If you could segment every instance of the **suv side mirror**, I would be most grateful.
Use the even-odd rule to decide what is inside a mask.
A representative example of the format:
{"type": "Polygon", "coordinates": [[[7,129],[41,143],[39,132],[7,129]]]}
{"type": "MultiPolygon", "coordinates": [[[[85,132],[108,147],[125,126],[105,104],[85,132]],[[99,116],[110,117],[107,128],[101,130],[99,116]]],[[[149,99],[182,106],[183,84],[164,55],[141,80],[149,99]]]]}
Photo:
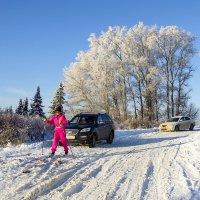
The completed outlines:
{"type": "Polygon", "coordinates": [[[98,120],[97,123],[99,125],[104,124],[102,120],[98,120]]]}

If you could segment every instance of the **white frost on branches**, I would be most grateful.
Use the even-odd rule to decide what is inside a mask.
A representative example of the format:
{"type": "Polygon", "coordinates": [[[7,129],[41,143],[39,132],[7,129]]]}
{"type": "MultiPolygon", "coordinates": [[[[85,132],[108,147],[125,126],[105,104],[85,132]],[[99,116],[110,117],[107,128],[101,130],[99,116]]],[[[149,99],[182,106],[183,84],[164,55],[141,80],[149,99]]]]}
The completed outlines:
{"type": "Polygon", "coordinates": [[[120,121],[127,120],[129,116],[134,117],[147,118],[150,120],[158,119],[164,115],[166,116],[178,114],[182,112],[186,112],[185,107],[189,98],[188,88],[188,80],[192,77],[193,68],[190,62],[195,52],[194,44],[195,40],[194,36],[190,33],[176,26],[166,26],[159,29],[155,26],[146,26],[142,22],[130,28],[124,27],[109,27],[107,31],[98,36],[91,34],[88,40],[90,44],[88,50],[84,52],[79,52],[74,63],[64,69],[65,80],[63,82],[68,99],[68,103],[76,112],[81,111],[89,111],[98,112],[103,110],[112,115],[115,119],[120,121]]]}

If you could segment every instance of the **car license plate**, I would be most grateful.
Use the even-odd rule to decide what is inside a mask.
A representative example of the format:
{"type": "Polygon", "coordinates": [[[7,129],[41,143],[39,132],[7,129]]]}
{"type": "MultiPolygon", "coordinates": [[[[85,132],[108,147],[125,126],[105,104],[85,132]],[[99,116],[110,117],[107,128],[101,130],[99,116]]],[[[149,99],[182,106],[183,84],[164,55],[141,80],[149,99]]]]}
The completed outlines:
{"type": "Polygon", "coordinates": [[[74,140],[75,138],[75,136],[73,135],[67,135],[67,139],[69,139],[74,140]]]}

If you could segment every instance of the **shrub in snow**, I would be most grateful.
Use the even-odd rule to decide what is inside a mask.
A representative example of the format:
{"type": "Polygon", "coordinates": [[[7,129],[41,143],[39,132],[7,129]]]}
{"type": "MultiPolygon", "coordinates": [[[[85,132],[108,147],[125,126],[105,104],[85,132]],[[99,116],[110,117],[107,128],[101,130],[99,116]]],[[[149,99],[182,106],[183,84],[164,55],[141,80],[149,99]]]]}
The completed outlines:
{"type": "Polygon", "coordinates": [[[52,129],[53,128],[49,126],[45,123],[43,121],[39,116],[34,116],[36,117],[30,117],[29,120],[29,128],[27,133],[28,139],[31,139],[33,141],[42,139],[43,134],[45,131],[45,135],[46,134],[53,131],[52,129]]]}
{"type": "Polygon", "coordinates": [[[138,119],[131,118],[127,119],[127,120],[123,122],[118,124],[116,122],[115,125],[116,129],[121,129],[119,130],[128,129],[144,128],[147,128],[158,127],[159,123],[155,121],[150,121],[147,119],[138,119]]]}
{"type": "Polygon", "coordinates": [[[24,141],[24,132],[26,131],[21,131],[26,128],[25,125],[25,119],[16,114],[7,113],[1,112],[0,115],[0,122],[1,120],[0,127],[0,145],[5,145],[10,142],[15,144],[20,143],[24,141]]]}
{"type": "MultiPolygon", "coordinates": [[[[44,124],[43,120],[39,117],[26,117],[15,113],[11,113],[0,110],[0,145],[4,146],[8,144],[8,143],[17,144],[22,143],[28,140],[29,140],[33,141],[42,139],[42,135],[44,130],[44,124]]],[[[46,129],[46,133],[51,131],[51,127],[45,125],[46,129]]]]}

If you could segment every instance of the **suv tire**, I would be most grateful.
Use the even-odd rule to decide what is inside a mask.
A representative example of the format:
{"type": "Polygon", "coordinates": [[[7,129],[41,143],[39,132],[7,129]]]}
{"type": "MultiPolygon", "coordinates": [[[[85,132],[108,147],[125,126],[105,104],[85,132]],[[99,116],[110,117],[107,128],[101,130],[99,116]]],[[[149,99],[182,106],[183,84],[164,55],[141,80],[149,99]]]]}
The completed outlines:
{"type": "Polygon", "coordinates": [[[111,131],[108,139],[107,138],[107,143],[112,144],[114,138],[114,134],[113,131],[111,131]]]}
{"type": "Polygon", "coordinates": [[[89,148],[94,148],[96,144],[96,136],[97,135],[93,134],[90,141],[89,146],[89,148]]]}

